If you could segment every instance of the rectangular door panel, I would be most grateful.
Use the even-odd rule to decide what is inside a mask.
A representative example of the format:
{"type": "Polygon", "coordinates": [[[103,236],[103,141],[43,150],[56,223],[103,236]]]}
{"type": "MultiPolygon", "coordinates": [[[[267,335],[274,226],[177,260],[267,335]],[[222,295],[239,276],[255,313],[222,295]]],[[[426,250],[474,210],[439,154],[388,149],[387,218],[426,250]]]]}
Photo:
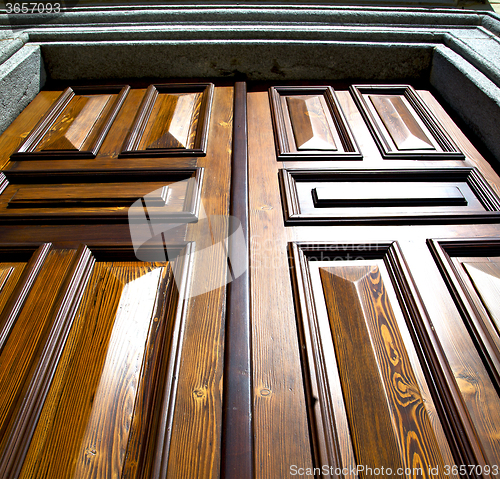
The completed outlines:
{"type": "Polygon", "coordinates": [[[187,168],[183,169],[165,169],[157,171],[145,170],[135,170],[120,174],[108,171],[88,172],[78,175],[66,172],[42,175],[38,173],[7,173],[8,185],[0,197],[0,222],[102,222],[126,222],[130,220],[140,220],[144,214],[143,207],[147,208],[148,214],[158,220],[188,222],[196,221],[199,207],[203,173],[203,168],[187,168]]]}
{"type": "Polygon", "coordinates": [[[95,157],[127,95],[131,87],[124,85],[117,86],[75,87],[68,87],[60,96],[18,149],[11,155],[12,160],[41,159],[87,159],[95,157]]]}
{"type": "MultiPolygon", "coordinates": [[[[154,477],[168,460],[168,445],[171,419],[169,405],[175,396],[175,371],[182,333],[183,303],[179,298],[183,293],[188,275],[190,246],[177,247],[177,261],[137,262],[130,248],[93,248],[94,255],[85,247],[77,254],[72,250],[61,252],[85,266],[83,273],[59,259],[60,268],[67,268],[66,283],[71,289],[51,296],[66,298],[72,292],[73,296],[53,321],[37,322],[26,329],[22,313],[11,334],[14,341],[19,335],[17,329],[25,327],[23,345],[18,340],[14,346],[34,351],[31,361],[32,377],[25,374],[28,385],[19,413],[9,401],[10,384],[19,375],[17,370],[5,376],[3,381],[9,388],[2,399],[3,409],[9,407],[15,420],[10,429],[4,428],[2,439],[1,472],[9,477],[99,477],[109,474],[114,477],[154,477]],[[37,365],[36,348],[44,350],[37,365]],[[37,340],[35,332],[44,329],[37,340]],[[75,280],[79,285],[75,291],[75,280]]],[[[54,315],[54,308],[47,304],[36,304],[42,315],[54,315]]],[[[154,254],[160,259],[166,255],[162,248],[154,254]]],[[[49,263],[60,250],[55,250],[47,257],[49,263]]],[[[31,366],[21,363],[17,369],[29,370],[31,366]]],[[[6,354],[11,350],[9,342],[1,354],[6,354]]],[[[42,271],[39,281],[47,281],[42,271]]],[[[33,317],[31,309],[25,313],[33,317]]]]}
{"type": "Polygon", "coordinates": [[[334,91],[331,87],[273,87],[269,89],[278,160],[282,161],[291,160],[323,160],[348,159],[359,160],[363,158],[334,91]]]}
{"type": "Polygon", "coordinates": [[[183,156],[205,156],[207,151],[208,132],[214,87],[213,83],[199,83],[195,84],[157,84],[149,86],[137,113],[120,155],[122,157],[183,156]]]}
{"type": "Polygon", "coordinates": [[[326,225],[347,224],[424,223],[486,222],[497,221],[500,217],[500,200],[476,168],[452,168],[444,169],[366,170],[315,170],[281,169],[280,174],[286,226],[321,224],[326,225]]]}
{"type": "Polygon", "coordinates": [[[428,243],[469,332],[470,332],[496,387],[500,392],[500,244],[499,238],[481,239],[470,239],[464,238],[455,240],[429,240],[428,243]]]}
{"type": "Polygon", "coordinates": [[[351,85],[351,91],[361,111],[382,154],[385,159],[464,159],[465,157],[414,89],[408,85],[351,85]]]}
{"type": "MultiPolygon", "coordinates": [[[[329,472],[333,477],[335,468],[350,477],[421,477],[428,477],[430,469],[433,477],[446,477],[444,465],[454,465],[453,451],[456,446],[456,439],[451,431],[446,434],[438,418],[448,420],[432,401],[437,394],[448,394],[447,385],[428,379],[433,372],[427,363],[422,363],[422,338],[415,339],[415,329],[424,330],[426,319],[420,317],[418,301],[413,295],[409,277],[397,245],[385,244],[350,245],[298,243],[291,246],[294,266],[293,271],[297,287],[296,303],[307,374],[310,378],[310,410],[316,435],[314,439],[318,464],[335,466],[329,472]],[[319,398],[318,406],[312,398],[319,398]]],[[[431,351],[425,351],[426,357],[437,364],[438,358],[430,356],[431,351]]]]}

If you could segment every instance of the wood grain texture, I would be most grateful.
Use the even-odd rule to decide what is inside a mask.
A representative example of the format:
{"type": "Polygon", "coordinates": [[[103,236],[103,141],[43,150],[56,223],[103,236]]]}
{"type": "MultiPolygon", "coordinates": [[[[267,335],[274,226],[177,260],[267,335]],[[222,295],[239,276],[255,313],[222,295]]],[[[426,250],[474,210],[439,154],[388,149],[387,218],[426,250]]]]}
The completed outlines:
{"type": "Polygon", "coordinates": [[[248,136],[247,113],[247,88],[245,82],[236,82],[234,94],[233,151],[231,166],[231,200],[230,215],[240,223],[242,236],[244,244],[241,244],[241,238],[231,233],[228,242],[228,252],[234,277],[237,269],[241,272],[228,286],[227,299],[225,356],[224,361],[222,452],[221,478],[229,478],[235,477],[253,479],[254,461],[253,446],[252,409],[253,400],[251,358],[250,293],[249,261],[248,178],[248,157],[247,140],[248,136]]]}
{"type": "Polygon", "coordinates": [[[249,169],[249,188],[251,255],[250,261],[251,283],[252,358],[254,397],[254,429],[255,479],[281,479],[290,475],[290,465],[299,465],[306,468],[314,466],[311,454],[311,439],[308,421],[292,292],[289,276],[287,245],[291,232],[284,227],[278,185],[278,164],[271,153],[274,147],[271,116],[266,92],[252,91],[248,93],[249,169]]]}
{"type": "Polygon", "coordinates": [[[337,150],[336,146],[329,127],[322,105],[318,96],[301,97],[297,96],[293,97],[286,97],[287,104],[296,144],[298,150],[337,150]]]}
{"type": "Polygon", "coordinates": [[[49,173],[12,171],[9,173],[10,183],[4,195],[0,196],[0,222],[17,224],[26,222],[39,223],[125,223],[131,221],[143,221],[144,213],[142,206],[129,208],[143,196],[151,217],[161,221],[185,223],[196,221],[199,210],[203,175],[203,168],[164,168],[152,170],[136,169],[119,173],[104,170],[88,171],[78,174],[73,171],[66,171],[49,173]]]}
{"type": "Polygon", "coordinates": [[[50,313],[58,298],[58,292],[75,252],[62,250],[49,253],[46,261],[27,297],[25,304],[0,353],[1,363],[5,367],[9,364],[9,369],[2,368],[0,395],[0,451],[3,455],[11,430],[21,406],[22,399],[26,393],[36,368],[37,362],[48,336],[54,319],[50,313]]]}
{"type": "MultiPolygon", "coordinates": [[[[179,361],[178,386],[173,415],[171,434],[168,462],[160,472],[167,477],[189,477],[206,478],[219,477],[221,458],[222,386],[224,343],[224,319],[226,304],[226,292],[224,285],[187,299],[186,324],[182,339],[182,356],[179,361]]],[[[228,269],[227,256],[221,248],[207,249],[227,238],[227,224],[220,222],[209,223],[210,215],[227,215],[229,211],[229,191],[231,168],[233,105],[233,87],[217,87],[214,92],[212,112],[210,119],[209,138],[206,157],[198,158],[197,164],[205,170],[201,199],[204,214],[199,219],[205,218],[203,223],[188,225],[186,240],[196,242],[196,251],[206,251],[206,255],[194,256],[193,260],[190,290],[194,294],[202,292],[205,284],[225,285],[228,269]]]]}
{"type": "Polygon", "coordinates": [[[499,300],[500,296],[500,261],[488,260],[479,262],[473,261],[463,263],[464,267],[471,278],[477,292],[486,308],[493,323],[500,335],[500,304],[499,300]]]}
{"type": "Polygon", "coordinates": [[[398,150],[416,150],[435,149],[432,143],[428,138],[405,103],[402,97],[393,95],[367,95],[371,101],[394,142],[398,150]]]}
{"type": "Polygon", "coordinates": [[[384,159],[417,159],[421,160],[430,159],[465,159],[463,155],[449,135],[416,92],[410,85],[352,85],[350,88],[354,98],[381,152],[384,159]]]}
{"type": "MultiPolygon", "coordinates": [[[[442,472],[444,464],[414,373],[378,268],[367,266],[348,266],[342,267],[321,268],[320,273],[338,361],[346,406],[358,464],[374,467],[390,468],[393,472],[402,467],[413,471],[407,477],[413,477],[415,470],[422,469],[422,477],[428,477],[428,468],[437,466],[442,472]],[[372,422],[376,417],[376,427],[372,422]]],[[[378,477],[379,475],[365,474],[364,477],[378,477]]],[[[438,477],[446,477],[443,471],[438,477]]]]}
{"type": "Polygon", "coordinates": [[[202,93],[193,93],[189,94],[159,94],[154,106],[142,140],[140,145],[141,149],[172,149],[179,148],[190,149],[194,147],[197,124],[201,107],[202,97],[202,93]]]}
{"type": "Polygon", "coordinates": [[[54,304],[50,311],[51,321],[51,326],[45,342],[38,352],[38,356],[32,364],[33,368],[33,373],[17,416],[10,432],[6,446],[2,453],[0,465],[0,477],[17,477],[22,467],[33,433],[38,422],[43,405],[46,398],[49,386],[52,380],[68,335],[73,323],[74,316],[92,268],[94,261],[87,247],[81,246],[75,253],[62,283],[54,304]]]}
{"type": "Polygon", "coordinates": [[[497,390],[500,390],[500,340],[497,309],[498,297],[495,289],[497,281],[498,267],[496,256],[500,253],[498,238],[482,239],[469,239],[455,240],[429,240],[428,243],[440,270],[451,292],[465,324],[497,390]]]}
{"type": "Polygon", "coordinates": [[[93,87],[69,87],[61,93],[59,97],[36,125],[16,151],[10,156],[14,160],[33,160],[46,158],[57,159],[65,159],[69,158],[78,159],[95,158],[130,89],[127,85],[112,85],[93,87]]]}
{"type": "Polygon", "coordinates": [[[0,263],[0,315],[18,283],[22,273],[26,265],[25,263],[0,263]]]}
{"type": "Polygon", "coordinates": [[[11,154],[18,149],[30,132],[47,112],[62,92],[54,91],[41,91],[10,125],[0,137],[0,169],[4,169],[8,165],[11,154]]]}
{"type": "Polygon", "coordinates": [[[22,472],[21,477],[102,477],[108,475],[119,478],[123,467],[138,387],[149,331],[156,317],[156,295],[161,282],[165,282],[166,270],[162,264],[126,263],[97,263],[75,318],[75,326],[71,332],[47,399],[22,472]],[[78,416],[74,414],[75,407],[79,412],[78,416]]]}
{"type": "Polygon", "coordinates": [[[392,169],[314,170],[284,168],[279,171],[283,201],[285,224],[289,226],[300,225],[359,225],[364,224],[465,223],[496,222],[500,216],[500,200],[488,183],[475,168],[465,168],[392,169]],[[334,206],[327,200],[322,204],[318,202],[318,197],[312,190],[316,188],[326,188],[333,191],[338,187],[339,192],[348,191],[334,206]],[[366,199],[371,190],[374,203],[382,198],[384,193],[398,195],[404,205],[399,205],[396,200],[387,205],[379,205],[374,209],[366,199]],[[433,189],[441,189],[439,196],[442,200],[434,199],[425,205],[417,205],[422,199],[416,200],[428,186],[427,199],[431,200],[433,189]],[[415,191],[415,200],[409,197],[415,191]]]}
{"type": "Polygon", "coordinates": [[[111,95],[97,95],[93,96],[77,96],[73,97],[56,121],[50,128],[37,146],[35,151],[48,150],[73,150],[77,151],[81,150],[83,145],[111,98],[111,95]]]}
{"type": "Polygon", "coordinates": [[[8,202],[8,208],[49,208],[72,207],[76,208],[129,206],[144,195],[148,194],[148,206],[161,207],[166,205],[167,201],[168,187],[159,183],[153,182],[148,184],[141,183],[137,184],[92,184],[92,186],[78,184],[72,185],[42,186],[22,187],[17,190],[8,202]]]}
{"type": "Polygon", "coordinates": [[[123,146],[120,157],[191,156],[205,156],[207,151],[208,131],[212,106],[214,87],[212,83],[177,84],[155,84],[148,87],[123,146]]]}
{"type": "Polygon", "coordinates": [[[270,87],[269,91],[277,154],[278,160],[361,160],[362,156],[353,134],[340,104],[334,91],[331,87],[280,87],[270,87]]]}

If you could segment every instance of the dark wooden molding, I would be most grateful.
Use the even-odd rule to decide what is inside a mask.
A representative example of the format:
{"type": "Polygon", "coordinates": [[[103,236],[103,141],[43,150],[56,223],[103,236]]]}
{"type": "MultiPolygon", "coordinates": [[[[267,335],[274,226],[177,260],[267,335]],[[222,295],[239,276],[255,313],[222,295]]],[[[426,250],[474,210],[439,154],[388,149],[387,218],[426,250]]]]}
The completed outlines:
{"type": "Polygon", "coordinates": [[[269,92],[277,155],[278,161],[299,160],[362,160],[362,155],[342,109],[333,89],[328,86],[306,87],[291,87],[280,86],[270,88],[269,92]],[[300,150],[297,146],[294,138],[292,121],[287,107],[283,108],[282,97],[287,96],[291,97],[309,95],[323,98],[327,109],[323,114],[330,115],[331,134],[337,137],[335,143],[336,149],[320,150],[308,149],[300,150]]]}
{"type": "Polygon", "coordinates": [[[95,158],[130,89],[129,85],[111,85],[107,86],[90,86],[68,87],[60,96],[46,114],[35,127],[16,151],[11,156],[11,161],[20,160],[31,160],[48,159],[52,160],[61,159],[91,159],[95,158]],[[91,95],[94,94],[115,94],[116,96],[95,137],[88,149],[72,151],[64,150],[51,150],[35,151],[37,146],[73,98],[78,95],[91,95]]]}
{"type": "Polygon", "coordinates": [[[51,330],[36,365],[35,371],[31,380],[0,460],[0,477],[17,477],[21,469],[53,378],[81,299],[91,273],[95,261],[87,247],[83,246],[78,250],[61,286],[57,301],[52,311],[54,317],[51,330]]]}
{"type": "MultiPolygon", "coordinates": [[[[306,225],[367,224],[408,224],[487,223],[500,221],[500,200],[484,178],[476,168],[457,167],[451,168],[352,170],[330,170],[280,169],[279,174],[283,203],[285,223],[287,226],[306,225]],[[364,192],[360,192],[359,201],[354,201],[349,206],[344,203],[334,208],[331,203],[319,204],[314,195],[314,186],[311,186],[311,200],[307,212],[296,187],[299,182],[312,183],[329,183],[333,186],[337,182],[357,184],[381,182],[396,183],[414,182],[447,184],[454,186],[460,183],[465,183],[474,196],[468,197],[461,191],[465,199],[458,197],[446,207],[447,198],[442,199],[438,206],[447,208],[432,210],[433,206],[420,204],[413,211],[402,208],[410,205],[400,205],[401,211],[392,211],[374,203],[374,208],[368,208],[364,192]],[[478,211],[472,208],[469,200],[477,200],[485,211],[478,211]],[[360,204],[362,199],[365,204],[360,204]]],[[[390,206],[397,206],[393,200],[390,206]]]]}
{"type": "MultiPolygon", "coordinates": [[[[350,90],[381,152],[384,159],[413,159],[417,160],[442,159],[465,159],[463,154],[415,90],[409,85],[351,85],[350,90]],[[401,105],[405,99],[410,107],[407,112],[410,116],[405,119],[424,135],[430,146],[423,148],[415,147],[399,148],[393,138],[382,117],[368,98],[369,95],[384,97],[395,97],[401,100],[401,105]],[[419,124],[421,122],[432,138],[428,138],[419,124]]],[[[405,123],[402,116],[400,122],[405,123]]],[[[388,112],[387,118],[391,117],[388,112]]]]}
{"type": "Polygon", "coordinates": [[[316,304],[317,296],[312,285],[309,263],[313,261],[330,262],[334,267],[339,259],[355,262],[361,255],[364,260],[383,260],[390,278],[409,331],[451,451],[457,464],[485,464],[481,447],[477,441],[452,370],[447,361],[443,349],[415,285],[397,241],[373,244],[299,243],[289,244],[292,277],[303,365],[303,374],[305,379],[315,467],[326,464],[344,467],[340,458],[340,444],[333,415],[333,405],[337,398],[333,398],[329,389],[326,359],[324,353],[316,304]]]}
{"type": "Polygon", "coordinates": [[[44,262],[52,246],[49,242],[41,245],[0,245],[0,260],[17,261],[27,261],[27,264],[15,288],[0,315],[0,352],[2,351],[18,316],[44,262]]]}
{"type": "Polygon", "coordinates": [[[233,149],[231,168],[231,185],[230,196],[231,200],[230,215],[240,221],[244,239],[246,243],[244,254],[235,242],[234,234],[229,237],[229,258],[233,257],[232,253],[237,252],[246,257],[238,259],[246,266],[245,272],[228,284],[227,305],[225,328],[226,333],[225,348],[223,397],[222,452],[221,478],[230,479],[237,477],[241,479],[251,479],[254,475],[252,412],[253,393],[252,388],[250,302],[249,247],[249,223],[247,127],[247,90],[245,82],[236,82],[234,96],[233,149]]]}
{"type": "Polygon", "coordinates": [[[500,392],[500,351],[494,335],[498,336],[495,327],[491,324],[491,320],[469,277],[463,270],[462,266],[454,259],[458,256],[471,257],[477,257],[500,256],[500,237],[491,238],[427,239],[428,246],[458,309],[466,327],[479,353],[496,388],[500,392]]]}
{"type": "Polygon", "coordinates": [[[119,157],[150,157],[193,156],[205,156],[207,148],[210,117],[214,90],[214,84],[210,83],[174,83],[170,84],[155,84],[149,86],[143,99],[130,130],[126,138],[121,152],[119,157]],[[201,105],[197,122],[195,139],[193,148],[157,148],[139,149],[140,143],[144,134],[154,106],[159,94],[164,93],[196,93],[198,92],[202,93],[201,105]]]}
{"type": "MultiPolygon", "coordinates": [[[[6,173],[11,193],[9,198],[5,197],[3,206],[0,205],[0,224],[31,223],[35,224],[96,223],[122,223],[143,221],[143,216],[136,217],[125,207],[144,196],[131,193],[140,186],[148,194],[147,182],[156,185],[152,190],[158,189],[158,182],[170,182],[187,181],[187,188],[182,211],[162,211],[162,197],[148,199],[148,207],[155,207],[155,219],[169,222],[188,223],[197,222],[204,169],[197,167],[188,168],[154,169],[131,169],[118,172],[111,170],[101,170],[80,172],[62,170],[55,172],[34,172],[12,171],[6,173]],[[112,182],[119,191],[115,195],[111,190],[98,193],[93,191],[93,186],[97,183],[104,185],[112,182]],[[24,189],[24,185],[44,185],[48,187],[40,193],[33,193],[34,190],[24,189]],[[77,187],[83,190],[77,195],[63,197],[63,191],[65,187],[69,193],[77,187]]],[[[163,188],[162,195],[167,191],[163,188]]]]}

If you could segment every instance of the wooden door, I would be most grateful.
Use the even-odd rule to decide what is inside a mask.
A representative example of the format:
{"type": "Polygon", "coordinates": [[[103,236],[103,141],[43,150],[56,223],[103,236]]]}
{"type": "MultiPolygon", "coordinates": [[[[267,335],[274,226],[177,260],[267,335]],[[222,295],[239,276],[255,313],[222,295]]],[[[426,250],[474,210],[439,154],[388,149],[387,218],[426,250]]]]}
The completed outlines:
{"type": "Polygon", "coordinates": [[[415,90],[409,85],[359,85],[309,84],[255,87],[248,93],[248,127],[252,305],[251,309],[255,478],[281,477],[499,477],[500,437],[498,290],[500,179],[427,90],[415,90]]]}
{"type": "Polygon", "coordinates": [[[1,339],[0,478],[168,477],[216,477],[220,467],[220,448],[225,296],[227,260],[222,247],[216,248],[226,238],[225,223],[213,219],[228,217],[232,132],[233,86],[215,86],[211,82],[159,83],[152,85],[71,85],[42,91],[0,138],[2,157],[0,224],[0,323],[1,339]],[[193,294],[193,277],[202,285],[193,294]]]}
{"type": "Polygon", "coordinates": [[[0,478],[120,477],[273,478],[294,477],[497,477],[500,458],[500,343],[498,310],[500,179],[429,92],[406,85],[249,85],[225,85],[206,82],[159,82],[152,85],[66,85],[41,92],[0,139],[3,169],[0,181],[0,478]]]}

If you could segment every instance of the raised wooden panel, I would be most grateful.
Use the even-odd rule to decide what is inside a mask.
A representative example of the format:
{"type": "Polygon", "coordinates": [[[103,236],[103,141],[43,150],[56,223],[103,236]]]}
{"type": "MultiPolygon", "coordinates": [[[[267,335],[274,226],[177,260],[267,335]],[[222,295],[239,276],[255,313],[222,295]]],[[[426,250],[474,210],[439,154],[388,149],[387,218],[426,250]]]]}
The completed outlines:
{"type": "Polygon", "coordinates": [[[195,83],[191,84],[158,84],[149,86],[137,113],[120,155],[122,157],[190,156],[205,156],[207,150],[208,132],[214,85],[210,83],[195,83]]]}
{"type": "Polygon", "coordinates": [[[456,393],[456,384],[447,382],[447,364],[442,359],[442,351],[415,287],[397,243],[360,244],[293,243],[290,247],[296,306],[301,343],[316,466],[330,465],[327,477],[336,477],[341,470],[347,476],[358,477],[448,477],[443,466],[479,460],[471,452],[470,439],[463,435],[465,416],[460,413],[460,403],[456,393]]]}
{"type": "Polygon", "coordinates": [[[39,247],[32,245],[23,246],[19,245],[15,247],[11,246],[4,247],[0,244],[0,351],[2,350],[10,334],[20,312],[37,276],[40,271],[50,249],[51,244],[44,244],[39,247]]]}
{"type": "Polygon", "coordinates": [[[49,253],[44,266],[1,354],[3,364],[11,364],[2,374],[0,455],[0,476],[7,477],[157,477],[163,463],[167,462],[173,403],[184,317],[183,297],[189,272],[191,246],[169,246],[178,259],[166,263],[164,250],[150,251],[160,262],[137,262],[130,247],[98,248],[74,250],[54,250],[49,253]]]}
{"type": "Polygon", "coordinates": [[[433,223],[480,222],[500,221],[500,200],[476,168],[451,168],[444,169],[366,170],[319,170],[285,169],[280,170],[280,176],[286,225],[336,224],[433,223]]]}
{"type": "Polygon", "coordinates": [[[100,147],[131,87],[123,85],[116,86],[69,87],[65,90],[12,156],[11,160],[44,159],[84,159],[95,158],[100,147]]]}
{"type": "Polygon", "coordinates": [[[139,198],[144,198],[148,210],[148,214],[158,220],[183,223],[196,221],[199,209],[203,172],[203,168],[185,168],[179,169],[145,170],[131,170],[119,173],[109,171],[87,172],[80,174],[65,172],[46,174],[13,172],[7,173],[9,184],[0,198],[0,222],[8,223],[23,222],[94,222],[99,221],[126,222],[134,219],[139,214],[138,220],[142,220],[143,208],[130,208],[139,198]]]}
{"type": "Polygon", "coordinates": [[[36,424],[45,393],[46,384],[56,367],[61,344],[71,325],[73,310],[77,304],[91,266],[88,253],[83,249],[78,252],[74,250],[59,250],[49,252],[45,261],[4,344],[0,353],[0,364],[5,365],[0,378],[0,477],[17,477],[12,468],[29,441],[30,433],[36,424]]]}
{"type": "Polygon", "coordinates": [[[408,85],[352,85],[351,91],[384,158],[389,159],[464,159],[464,155],[459,149],[413,88],[408,85]]]}
{"type": "Polygon", "coordinates": [[[464,321],[496,387],[500,392],[500,250],[500,238],[480,239],[470,239],[464,238],[452,240],[429,240],[428,243],[464,321]]]}
{"type": "Polygon", "coordinates": [[[337,159],[362,159],[361,154],[334,91],[331,87],[320,86],[318,87],[271,87],[270,92],[271,108],[274,128],[278,160],[337,159]]]}

